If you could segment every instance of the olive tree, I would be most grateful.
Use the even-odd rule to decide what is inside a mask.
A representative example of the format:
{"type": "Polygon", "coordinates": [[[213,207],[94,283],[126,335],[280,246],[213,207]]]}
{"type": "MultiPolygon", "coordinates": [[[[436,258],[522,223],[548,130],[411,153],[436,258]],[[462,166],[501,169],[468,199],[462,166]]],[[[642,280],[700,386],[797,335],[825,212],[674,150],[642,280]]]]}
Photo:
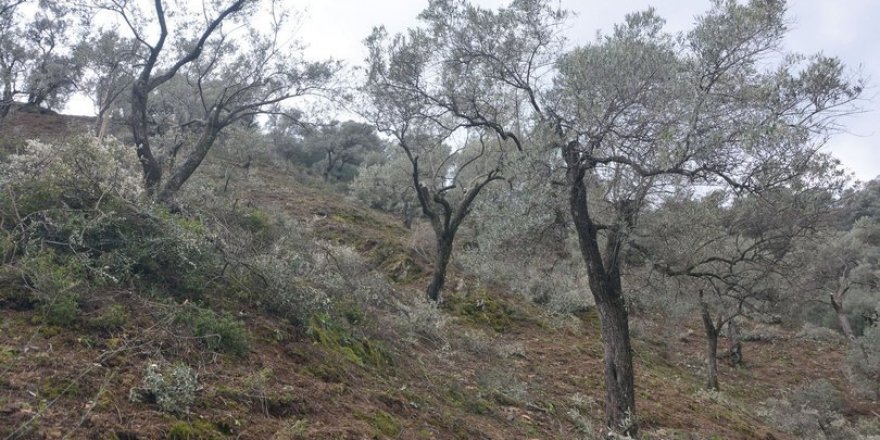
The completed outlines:
{"type": "Polygon", "coordinates": [[[350,186],[352,195],[359,200],[368,204],[373,208],[402,216],[402,225],[410,230],[418,208],[418,202],[411,178],[411,165],[404,152],[397,148],[391,148],[384,160],[366,166],[360,169],[350,186]]]}
{"type": "Polygon", "coordinates": [[[181,69],[180,75],[187,85],[189,102],[196,103],[195,112],[175,115],[179,127],[195,134],[182,148],[172,150],[171,157],[174,167],[169,167],[167,176],[158,195],[159,200],[169,201],[195,171],[223,131],[234,124],[252,124],[256,115],[281,114],[299,118],[301,112],[287,108],[293,99],[309,95],[318,95],[328,84],[338,69],[337,63],[331,61],[321,62],[309,62],[302,60],[297,52],[277,40],[278,27],[267,34],[253,32],[244,41],[227,38],[205,43],[211,56],[198,59],[181,69]]]}
{"type": "Polygon", "coordinates": [[[204,3],[201,11],[188,11],[185,2],[172,2],[176,12],[174,22],[170,21],[166,13],[169,0],[153,0],[150,13],[144,13],[137,2],[129,0],[102,0],[97,7],[113,12],[138,44],[138,70],[131,88],[129,116],[133,140],[144,174],[145,188],[161,201],[169,202],[200,164],[224,128],[236,123],[249,120],[259,114],[274,114],[288,112],[282,105],[292,98],[304,95],[324,86],[336,70],[332,62],[308,62],[302,59],[299,45],[285,39],[282,33],[286,15],[273,6],[271,25],[261,28],[249,21],[260,11],[261,0],[233,0],[204,3]],[[164,170],[162,162],[151,145],[150,102],[159,89],[176,78],[182,78],[190,90],[184,96],[198,109],[188,118],[180,117],[179,126],[192,134],[192,140],[169,154],[174,158],[186,148],[186,156],[177,159],[173,170],[164,170]],[[238,26],[244,28],[246,32],[232,32],[238,26]]]}
{"type": "MultiPolygon", "coordinates": [[[[491,182],[501,179],[502,149],[513,134],[500,130],[488,130],[477,124],[470,124],[447,112],[445,103],[430,99],[448,94],[456,99],[468,93],[474,98],[481,93],[480,88],[454,83],[453,73],[443,65],[445,52],[436,50],[435,41],[429,34],[420,30],[412,30],[407,36],[399,35],[390,39],[384,29],[378,27],[366,41],[369,51],[368,75],[365,90],[369,100],[364,113],[377,129],[391,137],[408,161],[410,180],[423,215],[429,220],[435,236],[436,246],[433,277],[425,293],[430,300],[439,302],[458,229],[471,211],[474,201],[491,182]]],[[[507,112],[504,99],[486,104],[495,112],[507,112]]]]}
{"type": "Polygon", "coordinates": [[[399,96],[412,96],[406,109],[427,105],[437,108],[430,116],[452,118],[458,125],[483,128],[522,146],[526,144],[555,149],[565,163],[569,210],[602,326],[606,391],[606,425],[631,436],[637,433],[633,361],[621,258],[651,191],[675,184],[727,187],[738,192],[758,192],[781,186],[808,168],[836,120],[861,93],[860,83],[849,81],[839,60],[823,56],[780,55],[785,34],[785,4],[782,0],[716,1],[689,32],[676,36],[663,31],[664,22],[651,10],[634,14],[595,41],[562,53],[559,34],[566,15],[543,0],[518,0],[498,10],[481,9],[462,0],[433,0],[420,16],[426,25],[408,32],[426,42],[417,46],[399,44],[407,38],[399,35],[386,47],[401,60],[435,59],[442,87],[427,87],[421,63],[401,63],[393,71],[408,79],[395,82],[393,89],[399,96]]]}
{"type": "Polygon", "coordinates": [[[121,108],[124,95],[129,91],[134,80],[135,64],[137,53],[137,43],[134,39],[122,36],[117,30],[111,29],[104,31],[99,31],[88,37],[77,50],[77,55],[85,60],[85,74],[82,81],[81,88],[85,91],[97,110],[97,116],[95,126],[95,132],[98,137],[103,137],[107,130],[111,115],[115,109],[121,108]]]}
{"type": "MultiPolygon", "coordinates": [[[[695,310],[703,324],[707,342],[706,359],[706,388],[718,390],[717,366],[719,334],[727,326],[733,326],[738,316],[757,317],[768,314],[782,301],[802,301],[795,295],[782,295],[783,291],[798,290],[788,282],[800,274],[800,266],[794,264],[796,250],[832,221],[832,189],[840,187],[840,181],[823,178],[826,171],[824,167],[808,179],[802,179],[796,187],[764,192],[759,197],[748,194],[738,197],[730,192],[717,191],[699,197],[689,192],[664,197],[657,207],[644,211],[640,229],[634,232],[630,245],[638,254],[648,268],[663,276],[674,279],[679,286],[675,294],[683,293],[696,304],[695,310]],[[804,186],[807,180],[824,184],[804,186]]],[[[731,327],[731,345],[726,355],[734,363],[742,362],[742,349],[735,330],[731,327]]]]}
{"type": "Polygon", "coordinates": [[[7,115],[17,96],[21,92],[18,82],[21,66],[25,60],[25,52],[18,38],[18,34],[15,24],[19,19],[18,9],[26,0],[0,0],[0,125],[7,115]]]}
{"type": "Polygon", "coordinates": [[[384,143],[377,134],[374,126],[354,121],[343,121],[315,127],[307,126],[302,129],[301,138],[292,146],[294,151],[288,153],[295,156],[299,156],[305,165],[320,167],[323,179],[328,182],[332,176],[336,180],[351,180],[356,173],[357,167],[364,163],[370,155],[380,153],[384,147],[384,143]]]}
{"type": "Polygon", "coordinates": [[[51,0],[29,1],[13,0],[2,0],[0,4],[0,122],[7,115],[16,100],[24,100],[26,106],[32,109],[59,109],[68,99],[77,86],[83,71],[83,59],[74,53],[81,35],[76,32],[75,20],[78,16],[77,11],[66,2],[51,0]],[[30,8],[23,8],[29,2],[39,7],[35,12],[30,8]]]}
{"type": "Polygon", "coordinates": [[[843,334],[852,341],[857,336],[847,312],[845,303],[854,292],[861,290],[867,295],[880,301],[880,296],[875,293],[880,285],[880,224],[877,219],[863,217],[855,222],[849,231],[829,231],[822,238],[804,246],[801,256],[803,271],[799,279],[798,286],[815,300],[827,305],[834,313],[843,334]]]}

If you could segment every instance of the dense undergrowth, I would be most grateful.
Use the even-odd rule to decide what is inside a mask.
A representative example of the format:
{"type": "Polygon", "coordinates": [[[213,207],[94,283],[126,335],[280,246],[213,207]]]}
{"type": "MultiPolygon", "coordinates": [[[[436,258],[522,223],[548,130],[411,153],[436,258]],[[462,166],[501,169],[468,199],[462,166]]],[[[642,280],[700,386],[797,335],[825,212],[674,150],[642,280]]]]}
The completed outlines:
{"type": "MultiPolygon", "coordinates": [[[[179,213],[153,202],[141,191],[130,147],[84,137],[50,145],[32,142],[4,160],[0,180],[0,331],[0,435],[9,438],[157,438],[190,439],[257,438],[599,438],[601,414],[601,348],[596,313],[582,297],[571,298],[569,284],[547,279],[509,287],[497,275],[516,271],[500,260],[482,278],[458,265],[447,299],[440,307],[420,298],[426,275],[425,250],[391,219],[351,202],[307,176],[295,181],[275,165],[265,165],[259,176],[244,176],[232,188],[210,163],[183,196],[179,213]]],[[[848,438],[880,434],[880,427],[870,416],[878,407],[852,397],[843,378],[804,386],[843,356],[834,342],[810,342],[781,333],[764,341],[793,356],[811,352],[818,366],[778,365],[794,382],[778,383],[757,365],[779,354],[756,347],[754,366],[725,369],[729,390],[708,393],[700,389],[699,345],[672,336],[643,313],[634,325],[646,438],[848,438]]]]}

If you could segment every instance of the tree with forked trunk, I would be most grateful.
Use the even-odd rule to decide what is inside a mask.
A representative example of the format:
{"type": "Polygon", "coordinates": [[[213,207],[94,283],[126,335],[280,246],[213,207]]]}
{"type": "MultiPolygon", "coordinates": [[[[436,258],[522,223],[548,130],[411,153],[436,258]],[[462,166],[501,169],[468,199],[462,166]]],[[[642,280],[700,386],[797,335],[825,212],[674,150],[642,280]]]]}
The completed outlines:
{"type": "Polygon", "coordinates": [[[259,12],[260,0],[231,0],[222,5],[218,1],[205,6],[206,10],[187,14],[184,5],[178,3],[177,7],[183,10],[176,18],[189,17],[193,23],[204,22],[195,33],[185,34],[192,24],[180,25],[180,33],[172,36],[166,12],[166,0],[152,0],[152,14],[148,17],[140,13],[135,3],[128,0],[102,0],[97,8],[112,11],[128,29],[139,46],[140,62],[131,90],[129,119],[136,150],[143,169],[145,186],[149,193],[161,201],[171,203],[174,196],[202,162],[210,149],[226,127],[240,122],[247,123],[260,114],[285,114],[295,117],[301,113],[282,107],[291,99],[315,92],[325,87],[338,69],[337,62],[306,62],[299,56],[300,46],[283,38],[282,32],[287,14],[280,11],[272,0],[270,27],[259,29],[247,21],[259,12]],[[176,114],[172,129],[187,134],[187,142],[174,144],[168,151],[156,152],[151,144],[153,135],[151,101],[161,87],[165,86],[176,78],[181,78],[187,87],[180,85],[187,105],[184,112],[176,114]],[[230,23],[243,26],[248,32],[227,32],[223,26],[230,23]],[[154,30],[159,36],[152,42],[147,40],[149,33],[145,26],[158,27],[154,30]]]}
{"type": "MultiPolygon", "coordinates": [[[[832,223],[835,197],[841,193],[846,180],[823,177],[826,167],[835,168],[835,161],[828,157],[816,170],[797,179],[796,189],[767,190],[758,196],[749,194],[738,196],[731,192],[717,191],[699,196],[688,192],[667,196],[644,214],[642,226],[634,236],[630,244],[648,269],[677,284],[673,291],[685,293],[685,298],[694,299],[697,307],[689,309],[700,316],[707,340],[707,389],[718,389],[717,369],[718,339],[723,329],[740,317],[755,318],[770,315],[782,304],[800,301],[796,294],[797,288],[790,282],[801,274],[802,267],[796,261],[798,248],[814,239],[818,232],[832,223]]],[[[734,364],[741,361],[741,347],[737,338],[731,338],[731,349],[725,354],[734,364]]],[[[679,303],[676,308],[688,310],[679,303]]]]}

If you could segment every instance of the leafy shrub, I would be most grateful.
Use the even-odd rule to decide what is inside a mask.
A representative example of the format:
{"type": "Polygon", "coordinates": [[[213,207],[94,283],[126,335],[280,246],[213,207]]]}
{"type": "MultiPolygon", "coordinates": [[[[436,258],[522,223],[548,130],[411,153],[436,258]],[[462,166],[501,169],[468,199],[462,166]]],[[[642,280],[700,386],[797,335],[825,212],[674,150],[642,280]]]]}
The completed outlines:
{"type": "Polygon", "coordinates": [[[783,334],[777,326],[769,325],[758,322],[754,322],[749,326],[744,326],[740,328],[741,338],[742,341],[770,341],[777,340],[783,337],[783,334]]]}
{"type": "Polygon", "coordinates": [[[834,342],[841,342],[844,340],[844,336],[840,332],[829,328],[817,326],[808,322],[803,324],[803,325],[796,335],[797,338],[815,341],[834,342]]]}
{"type": "Polygon", "coordinates": [[[90,324],[94,327],[100,330],[109,331],[118,329],[124,326],[129,321],[130,317],[128,313],[122,305],[118,304],[112,304],[101,312],[99,316],[91,320],[90,324]]]}
{"type": "Polygon", "coordinates": [[[250,280],[244,283],[261,306],[269,312],[302,325],[306,324],[312,315],[329,312],[330,300],[326,292],[308,278],[315,273],[315,264],[312,251],[298,245],[300,238],[291,234],[281,238],[268,249],[252,257],[248,269],[243,270],[241,279],[250,280]]]}
{"type": "Polygon", "coordinates": [[[70,326],[76,321],[79,314],[78,297],[73,294],[66,294],[54,298],[45,306],[46,316],[46,321],[48,324],[66,327],[70,326]]]}
{"type": "Polygon", "coordinates": [[[499,345],[496,349],[497,354],[503,358],[510,358],[514,357],[525,358],[526,356],[526,350],[524,345],[520,342],[513,342],[505,344],[499,345]]]}
{"type": "Polygon", "coordinates": [[[482,393],[487,393],[485,397],[494,399],[498,404],[509,406],[522,406],[530,402],[530,395],[528,389],[528,384],[507,373],[497,370],[486,370],[488,371],[479,372],[476,379],[482,393]]]}
{"type": "Polygon", "coordinates": [[[84,268],[79,259],[74,256],[60,255],[51,249],[36,250],[23,259],[17,267],[26,282],[25,289],[29,298],[19,298],[19,301],[27,301],[41,305],[47,324],[61,326],[70,326],[77,320],[79,313],[79,295],[85,275],[84,268]]]}
{"type": "Polygon", "coordinates": [[[549,299],[545,305],[549,312],[560,314],[577,314],[586,311],[593,303],[592,297],[586,289],[561,290],[549,294],[549,299]]]}
{"type": "Polygon", "coordinates": [[[856,438],[865,438],[856,430],[861,428],[859,424],[854,425],[843,417],[843,395],[828,380],[820,380],[792,391],[780,399],[770,399],[766,402],[763,414],[773,426],[802,439],[833,440],[842,440],[856,438]]]}
{"type": "Polygon", "coordinates": [[[871,399],[880,399],[880,325],[875,324],[867,329],[864,334],[852,343],[847,353],[846,362],[848,369],[848,377],[855,388],[862,394],[871,399]]]}
{"type": "Polygon", "coordinates": [[[126,200],[137,200],[143,193],[138,166],[139,162],[133,149],[112,139],[101,141],[93,137],[75,137],[68,142],[49,144],[38,141],[28,141],[22,153],[10,155],[0,167],[0,186],[22,196],[18,205],[19,213],[38,211],[42,208],[55,205],[59,200],[71,208],[94,207],[103,196],[114,195],[126,200]]]}
{"type": "Polygon", "coordinates": [[[228,353],[240,356],[246,355],[249,349],[248,332],[241,322],[227,315],[219,315],[210,310],[187,304],[177,317],[178,322],[191,326],[196,336],[202,340],[208,350],[228,353]]]}
{"type": "Polygon", "coordinates": [[[133,388],[130,393],[130,400],[137,402],[155,402],[163,411],[175,414],[183,414],[188,412],[190,407],[194,403],[196,393],[199,387],[196,373],[189,367],[184,364],[180,363],[164,368],[154,363],[147,366],[143,380],[143,388],[133,388]]]}
{"type": "Polygon", "coordinates": [[[436,303],[419,296],[411,304],[398,304],[401,311],[397,316],[397,323],[400,330],[412,340],[416,340],[421,339],[440,344],[444,343],[446,339],[446,328],[448,319],[436,303]]]}
{"type": "Polygon", "coordinates": [[[90,137],[79,137],[67,142],[52,145],[30,141],[21,154],[12,155],[7,162],[0,164],[0,223],[4,237],[5,259],[13,263],[25,264],[50,248],[59,256],[52,261],[58,268],[76,261],[81,270],[74,278],[79,282],[110,284],[149,282],[175,292],[199,291],[204,288],[206,274],[214,272],[216,260],[199,221],[169,214],[163,207],[152,204],[143,194],[137,158],[131,148],[112,140],[100,141],[90,137]]]}

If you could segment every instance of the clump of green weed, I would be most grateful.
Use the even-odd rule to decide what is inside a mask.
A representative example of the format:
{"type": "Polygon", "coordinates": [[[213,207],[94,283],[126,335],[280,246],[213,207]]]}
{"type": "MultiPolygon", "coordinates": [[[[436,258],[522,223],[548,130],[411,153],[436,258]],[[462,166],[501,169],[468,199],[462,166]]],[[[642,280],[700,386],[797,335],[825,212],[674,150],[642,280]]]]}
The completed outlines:
{"type": "Polygon", "coordinates": [[[64,294],[55,298],[45,306],[45,315],[47,324],[65,327],[69,327],[75,323],[79,315],[78,296],[74,294],[64,294]]]}
{"type": "Polygon", "coordinates": [[[78,291],[86,279],[85,270],[80,260],[75,256],[61,255],[50,249],[35,250],[21,261],[19,267],[23,273],[29,290],[37,303],[42,304],[46,324],[66,327],[75,324],[79,314],[79,296],[78,291]]]}
{"type": "Polygon", "coordinates": [[[98,316],[91,320],[90,325],[99,330],[108,331],[117,330],[125,325],[130,320],[130,316],[124,307],[119,304],[112,304],[104,309],[98,316]]]}
{"type": "Polygon", "coordinates": [[[178,421],[172,425],[167,435],[167,440],[219,440],[223,438],[213,424],[203,420],[196,420],[191,423],[183,421],[178,421]]]}
{"type": "Polygon", "coordinates": [[[450,295],[447,299],[446,306],[459,315],[476,324],[488,326],[497,332],[503,333],[512,327],[515,321],[519,318],[518,312],[496,298],[492,297],[488,292],[483,291],[479,291],[464,295],[450,295]]]}
{"type": "Polygon", "coordinates": [[[250,346],[248,332],[241,322],[226,314],[218,314],[208,309],[202,308],[188,303],[177,316],[177,321],[192,328],[195,335],[201,339],[208,350],[233,354],[237,356],[243,356],[248,353],[250,346]]]}
{"type": "Polygon", "coordinates": [[[374,428],[376,437],[384,436],[393,437],[397,437],[402,430],[399,422],[390,414],[382,410],[378,410],[374,413],[369,415],[361,415],[359,418],[369,423],[374,428]]]}
{"type": "Polygon", "coordinates": [[[327,349],[341,354],[350,361],[360,366],[368,366],[381,367],[391,365],[391,358],[382,344],[365,337],[356,337],[349,331],[336,324],[328,315],[315,315],[309,322],[307,332],[315,342],[327,349]]]}

